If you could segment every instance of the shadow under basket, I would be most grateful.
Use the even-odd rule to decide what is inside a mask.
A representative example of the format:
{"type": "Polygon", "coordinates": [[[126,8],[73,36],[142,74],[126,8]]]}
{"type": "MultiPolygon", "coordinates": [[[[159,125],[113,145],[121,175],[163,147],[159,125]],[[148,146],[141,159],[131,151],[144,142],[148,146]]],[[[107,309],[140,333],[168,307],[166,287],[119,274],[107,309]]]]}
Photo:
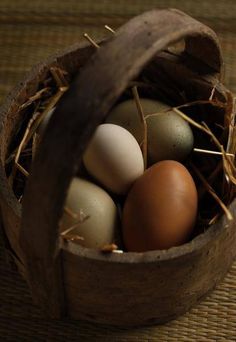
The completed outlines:
{"type": "MultiPolygon", "coordinates": [[[[169,98],[171,104],[178,105],[186,101],[208,100],[214,88],[214,96],[229,109],[233,99],[220,80],[222,59],[217,35],[209,28],[180,11],[171,10],[152,10],[132,19],[113,34],[109,32],[109,38],[99,43],[99,50],[90,44],[78,44],[33,69],[26,78],[7,99],[1,111],[0,123],[0,198],[1,218],[13,257],[21,273],[29,284],[34,299],[51,318],[67,317],[109,324],[126,326],[147,325],[166,322],[185,312],[213,288],[223,277],[229,268],[236,254],[236,234],[235,219],[229,221],[223,213],[217,221],[184,245],[166,250],[141,253],[103,253],[99,251],[82,247],[70,241],[65,242],[60,237],[58,228],[67,189],[80,164],[82,155],[98,124],[102,123],[111,108],[133,82],[141,77],[157,85],[151,96],[158,96],[165,100],[169,98]],[[70,79],[70,86],[61,99],[43,137],[33,162],[21,205],[13,189],[7,173],[6,160],[16,141],[32,115],[32,104],[29,100],[44,87],[49,87],[55,95],[64,89],[58,80],[58,87],[50,88],[52,71],[58,69],[65,71],[70,79]],[[168,47],[180,41],[184,42],[183,51],[175,52],[168,47]]],[[[213,106],[210,110],[213,117],[225,116],[225,111],[213,106]]],[[[234,218],[236,205],[233,199],[228,207],[234,218]]]]}

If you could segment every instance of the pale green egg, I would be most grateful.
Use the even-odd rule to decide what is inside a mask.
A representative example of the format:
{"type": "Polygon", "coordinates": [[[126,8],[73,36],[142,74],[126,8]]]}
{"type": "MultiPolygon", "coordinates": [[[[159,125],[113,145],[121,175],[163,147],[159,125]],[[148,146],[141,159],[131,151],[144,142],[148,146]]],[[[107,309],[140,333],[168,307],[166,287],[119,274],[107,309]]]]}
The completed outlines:
{"type": "Polygon", "coordinates": [[[163,160],[170,160],[183,161],[186,159],[193,149],[194,139],[192,131],[188,123],[177,114],[173,110],[169,112],[160,114],[156,116],[152,116],[147,119],[148,135],[148,158],[150,164],[163,160]]]}
{"type": "Polygon", "coordinates": [[[71,182],[67,195],[65,205],[67,211],[64,212],[60,222],[60,231],[63,233],[69,229],[71,235],[79,236],[81,238],[78,243],[86,247],[98,249],[103,247],[104,245],[114,243],[118,225],[118,212],[115,203],[107,192],[103,189],[95,184],[83,179],[75,177],[71,182]]]}
{"type": "MultiPolygon", "coordinates": [[[[133,99],[122,102],[113,108],[106,119],[106,123],[111,123],[119,125],[125,128],[135,137],[139,144],[143,141],[143,130],[142,123],[140,119],[135,101],[133,99]]],[[[161,102],[142,98],[140,100],[145,117],[149,115],[162,112],[167,110],[171,107],[161,102]]]]}

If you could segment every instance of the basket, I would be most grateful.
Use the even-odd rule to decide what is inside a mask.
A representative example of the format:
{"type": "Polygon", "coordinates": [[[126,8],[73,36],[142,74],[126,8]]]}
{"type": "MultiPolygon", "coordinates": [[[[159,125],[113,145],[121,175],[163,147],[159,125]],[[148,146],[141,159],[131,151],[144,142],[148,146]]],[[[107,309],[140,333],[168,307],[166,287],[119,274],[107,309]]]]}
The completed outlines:
{"type": "MultiPolygon", "coordinates": [[[[3,226],[8,240],[11,252],[20,272],[29,284],[34,299],[48,316],[55,318],[68,317],[115,325],[129,326],[146,325],[166,322],[185,312],[211,290],[224,277],[236,254],[236,239],[235,220],[228,221],[225,215],[203,232],[186,244],[166,250],[141,253],[104,253],[76,245],[72,241],[64,242],[59,238],[58,226],[67,189],[71,179],[76,173],[83,153],[97,125],[103,122],[109,110],[130,83],[147,66],[150,72],[158,77],[162,75],[174,75],[177,84],[187,90],[194,99],[207,99],[214,86],[218,97],[226,103],[230,101],[230,93],[220,81],[222,62],[220,47],[216,34],[209,28],[185,14],[174,9],[164,10],[155,9],[134,18],[118,30],[115,35],[101,42],[101,47],[97,50],[89,44],[78,44],[33,69],[26,78],[7,99],[1,111],[0,122],[0,205],[3,226]],[[6,157],[14,138],[27,116],[27,111],[23,112],[19,109],[28,99],[36,93],[43,81],[47,79],[51,67],[60,67],[74,78],[69,89],[62,98],[56,110],[57,119],[53,116],[43,138],[33,164],[25,192],[22,205],[17,200],[7,178],[5,166],[6,157]],[[166,50],[168,46],[181,40],[185,41],[184,59],[176,57],[166,50]]],[[[231,213],[235,215],[236,205],[234,200],[230,206],[231,213]]]]}

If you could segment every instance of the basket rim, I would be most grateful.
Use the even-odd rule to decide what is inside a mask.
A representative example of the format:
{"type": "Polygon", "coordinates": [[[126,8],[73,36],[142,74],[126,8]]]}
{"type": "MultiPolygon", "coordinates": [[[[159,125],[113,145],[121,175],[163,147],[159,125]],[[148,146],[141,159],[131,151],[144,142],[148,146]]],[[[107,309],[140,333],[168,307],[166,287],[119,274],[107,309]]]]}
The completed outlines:
{"type": "MultiPolygon", "coordinates": [[[[189,256],[192,254],[198,253],[208,244],[210,244],[219,237],[224,230],[229,228],[229,226],[234,224],[235,220],[227,221],[226,215],[222,215],[220,219],[216,223],[212,225],[204,232],[198,235],[188,242],[179,246],[173,247],[166,250],[160,250],[146,251],[141,253],[137,252],[111,253],[105,254],[98,250],[93,249],[84,247],[76,244],[72,242],[66,242],[61,246],[64,251],[69,252],[80,257],[96,260],[103,261],[107,261],[117,263],[133,263],[151,263],[156,262],[169,261],[189,256]]],[[[236,208],[236,198],[230,203],[230,208],[236,208]]]]}

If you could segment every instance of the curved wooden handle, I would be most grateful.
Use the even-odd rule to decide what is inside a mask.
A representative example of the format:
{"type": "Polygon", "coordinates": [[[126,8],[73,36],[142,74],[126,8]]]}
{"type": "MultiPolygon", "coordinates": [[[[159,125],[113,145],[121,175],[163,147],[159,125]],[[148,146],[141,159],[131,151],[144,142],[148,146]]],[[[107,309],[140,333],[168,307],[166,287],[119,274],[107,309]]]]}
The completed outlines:
{"type": "Polygon", "coordinates": [[[58,223],[60,219],[68,186],[79,166],[84,151],[97,125],[103,121],[110,108],[126,88],[129,81],[136,77],[145,65],[153,58],[155,54],[171,44],[186,37],[186,52],[201,60],[216,72],[220,72],[221,64],[221,55],[217,37],[212,30],[178,10],[152,10],[132,19],[125,25],[95,53],[80,72],[77,78],[63,98],[50,122],[42,141],[31,170],[24,197],[21,236],[21,242],[28,271],[28,278],[34,295],[42,305],[54,316],[58,316],[62,309],[60,270],[58,254],[59,250],[59,242],[58,223]]]}

